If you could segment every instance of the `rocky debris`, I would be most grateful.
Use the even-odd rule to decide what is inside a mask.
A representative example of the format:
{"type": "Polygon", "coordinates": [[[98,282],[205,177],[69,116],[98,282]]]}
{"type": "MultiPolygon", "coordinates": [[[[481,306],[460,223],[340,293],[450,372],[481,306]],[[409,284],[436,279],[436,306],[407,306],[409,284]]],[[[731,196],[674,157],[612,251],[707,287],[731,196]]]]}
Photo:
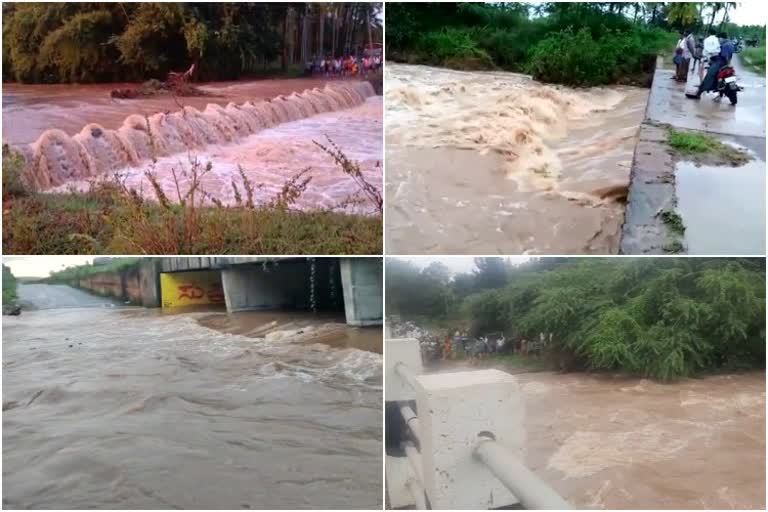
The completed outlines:
{"type": "Polygon", "coordinates": [[[17,304],[8,304],[3,306],[2,314],[10,316],[19,316],[21,313],[21,307],[17,304]]]}

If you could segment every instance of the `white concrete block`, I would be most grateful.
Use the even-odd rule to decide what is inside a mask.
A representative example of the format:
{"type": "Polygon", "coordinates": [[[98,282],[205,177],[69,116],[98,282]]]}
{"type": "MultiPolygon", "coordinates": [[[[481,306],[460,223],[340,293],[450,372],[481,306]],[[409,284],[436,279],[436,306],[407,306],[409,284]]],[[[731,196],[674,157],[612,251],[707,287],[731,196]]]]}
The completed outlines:
{"type": "Polygon", "coordinates": [[[400,339],[386,339],[385,344],[385,401],[397,401],[414,400],[416,397],[415,391],[395,372],[394,368],[399,363],[404,363],[412,375],[419,375],[423,373],[423,369],[420,346],[418,340],[411,338],[402,338],[400,339]]]}
{"type": "Polygon", "coordinates": [[[395,457],[387,456],[385,464],[387,495],[389,502],[389,508],[392,509],[411,507],[415,505],[415,501],[407,485],[408,480],[413,477],[409,462],[405,457],[395,457]]]}
{"type": "Polygon", "coordinates": [[[425,489],[433,509],[488,509],[517,504],[517,500],[482,463],[472,455],[478,440],[478,434],[485,431],[490,432],[511,452],[524,459],[524,402],[516,377],[496,369],[460,372],[416,376],[417,386],[416,400],[421,431],[421,452],[425,489]]]}

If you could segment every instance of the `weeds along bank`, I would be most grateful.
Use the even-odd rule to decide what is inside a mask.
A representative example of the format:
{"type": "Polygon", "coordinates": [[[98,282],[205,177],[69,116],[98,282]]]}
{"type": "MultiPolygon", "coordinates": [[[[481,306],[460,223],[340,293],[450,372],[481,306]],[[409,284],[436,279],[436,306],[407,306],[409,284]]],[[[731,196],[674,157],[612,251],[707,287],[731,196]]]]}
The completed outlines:
{"type": "Polygon", "coordinates": [[[4,147],[3,247],[6,253],[220,254],[381,254],[381,102],[368,81],[333,85],[256,103],[210,105],[203,112],[188,106],[174,113],[160,113],[147,117],[131,116],[115,131],[91,123],[73,137],[55,128],[44,133],[33,143],[18,150],[4,147]],[[322,134],[331,134],[339,140],[323,139],[322,134]]]}
{"type": "Polygon", "coordinates": [[[765,260],[758,258],[702,258],[582,259],[546,258],[511,267],[499,258],[482,258],[476,274],[460,274],[450,279],[447,269],[436,263],[422,270],[402,260],[390,259],[387,263],[387,312],[408,318],[420,316],[442,325],[442,335],[450,329],[463,328],[478,336],[502,331],[509,340],[537,340],[541,333],[551,333],[552,340],[546,351],[556,359],[568,359],[568,367],[599,371],[621,371],[662,380],[711,372],[765,367],[765,260]]]}
{"type": "Polygon", "coordinates": [[[379,213],[372,215],[352,215],[327,208],[309,211],[295,210],[293,205],[306,189],[310,180],[302,171],[287,179],[279,192],[265,203],[256,205],[254,201],[255,185],[241,176],[231,182],[236,204],[229,206],[214,202],[203,204],[206,198],[202,185],[208,169],[195,165],[189,169],[189,183],[176,195],[177,202],[170,201],[155,181],[156,198],[148,199],[118,181],[97,183],[83,192],[65,193],[43,193],[27,191],[19,179],[23,169],[23,158],[3,148],[3,250],[5,254],[334,254],[381,254],[383,231],[381,216],[382,199],[379,189],[366,181],[358,165],[333,148],[328,149],[338,168],[360,190],[348,201],[364,203],[379,213]]]}
{"type": "Polygon", "coordinates": [[[661,12],[656,14],[638,11],[626,13],[614,12],[614,5],[596,3],[552,4],[542,7],[535,17],[530,17],[528,4],[477,5],[473,4],[423,4],[389,3],[387,7],[387,56],[393,60],[471,70],[500,69],[531,74],[535,79],[548,82],[582,86],[615,83],[647,84],[648,72],[652,71],[656,53],[673,47],[677,37],[662,20],[661,12]]]}

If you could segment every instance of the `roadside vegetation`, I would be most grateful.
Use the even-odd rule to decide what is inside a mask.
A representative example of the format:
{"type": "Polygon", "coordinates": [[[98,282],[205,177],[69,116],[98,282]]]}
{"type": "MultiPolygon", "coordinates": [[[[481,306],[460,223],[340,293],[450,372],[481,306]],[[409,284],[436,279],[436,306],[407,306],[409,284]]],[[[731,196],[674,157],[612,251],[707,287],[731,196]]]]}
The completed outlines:
{"type": "Polygon", "coordinates": [[[349,55],[373,40],[382,41],[381,3],[245,3],[223,2],[198,3],[116,2],[62,3],[13,3],[3,3],[3,80],[27,83],[67,83],[144,81],[151,78],[164,79],[169,72],[184,70],[196,63],[194,78],[205,81],[234,79],[278,74],[291,77],[303,72],[305,62],[317,55],[349,55]]]}
{"type": "Polygon", "coordinates": [[[2,264],[2,304],[5,305],[12,303],[16,299],[17,281],[15,277],[8,266],[2,264]]]}
{"type": "Polygon", "coordinates": [[[383,200],[377,188],[366,182],[357,164],[348,160],[332,142],[321,147],[337,162],[339,169],[357,183],[360,192],[346,199],[335,208],[317,211],[302,211],[295,209],[295,203],[310,184],[309,169],[304,169],[286,181],[278,195],[261,204],[255,199],[258,186],[251,183],[242,171],[239,184],[233,180],[232,185],[237,203],[232,206],[223,205],[201,188],[202,179],[212,169],[196,162],[178,173],[191,183],[185,188],[177,182],[177,197],[167,197],[151,172],[146,174],[154,190],[155,200],[145,199],[136,190],[128,188],[120,179],[96,182],[86,192],[66,193],[42,193],[29,190],[22,182],[24,160],[6,147],[3,151],[3,248],[4,254],[381,254],[383,230],[382,222],[383,200]],[[373,215],[353,215],[337,211],[349,204],[369,204],[373,215]]]}
{"type": "Polygon", "coordinates": [[[52,284],[57,284],[62,283],[67,284],[90,276],[111,272],[115,273],[132,268],[136,268],[140,266],[142,262],[142,258],[136,257],[121,257],[102,264],[89,264],[72,266],[56,272],[51,272],[49,276],[41,280],[41,282],[52,284]]]}
{"type": "MultiPolygon", "coordinates": [[[[729,22],[733,2],[619,2],[463,3],[413,3],[389,2],[387,6],[387,58],[397,61],[467,70],[498,69],[529,74],[540,81],[577,86],[616,84],[649,85],[657,54],[671,55],[681,29],[686,28],[702,33],[711,28],[726,32],[732,37],[757,38],[764,40],[765,27],[751,26],[740,27],[729,22]]],[[[761,55],[755,55],[755,66],[765,62],[764,47],[761,55]]],[[[745,55],[758,52],[750,50],[745,55]]]]}
{"type": "Polygon", "coordinates": [[[387,259],[386,308],[388,313],[406,319],[425,315],[449,327],[463,322],[475,336],[502,331],[508,340],[537,339],[541,333],[552,333],[552,341],[543,356],[553,361],[567,359],[577,368],[592,371],[619,371],[666,381],[681,377],[754,368],[765,368],[765,259],[758,258],[544,258],[513,266],[501,258],[476,258],[477,271],[452,276],[447,267],[437,261],[422,270],[405,260],[387,259]]]}
{"type": "Polygon", "coordinates": [[[531,74],[534,78],[547,82],[584,86],[615,83],[633,83],[647,79],[643,76],[652,71],[657,51],[667,51],[674,46],[677,36],[671,29],[668,10],[659,3],[653,5],[641,3],[551,3],[536,4],[514,3],[481,4],[469,3],[387,3],[387,55],[395,60],[464,69],[500,69],[531,74]]]}
{"type": "Polygon", "coordinates": [[[751,159],[748,153],[736,147],[721,142],[713,136],[705,133],[669,129],[667,133],[667,144],[678,153],[684,156],[688,156],[700,159],[708,158],[718,160],[733,166],[739,166],[744,164],[751,159]]]}
{"type": "Polygon", "coordinates": [[[744,48],[740,54],[741,57],[746,65],[751,66],[757,71],[762,74],[765,74],[766,70],[766,46],[764,41],[763,44],[757,47],[752,47],[744,48]]]}

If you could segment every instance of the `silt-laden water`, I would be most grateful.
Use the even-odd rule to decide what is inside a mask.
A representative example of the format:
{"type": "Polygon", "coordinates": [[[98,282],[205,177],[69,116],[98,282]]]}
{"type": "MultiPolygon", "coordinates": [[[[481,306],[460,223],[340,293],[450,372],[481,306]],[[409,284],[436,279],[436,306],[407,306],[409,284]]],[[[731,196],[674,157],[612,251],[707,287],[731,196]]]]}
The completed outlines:
{"type": "Polygon", "coordinates": [[[311,342],[311,337],[328,329],[324,323],[298,319],[305,333],[285,329],[286,319],[252,336],[228,332],[226,313],[198,312],[167,315],[157,310],[106,307],[24,311],[20,317],[3,317],[3,506],[10,508],[194,508],[205,509],[290,508],[364,509],[381,507],[382,470],[381,449],[381,355],[355,348],[311,342]]]}

